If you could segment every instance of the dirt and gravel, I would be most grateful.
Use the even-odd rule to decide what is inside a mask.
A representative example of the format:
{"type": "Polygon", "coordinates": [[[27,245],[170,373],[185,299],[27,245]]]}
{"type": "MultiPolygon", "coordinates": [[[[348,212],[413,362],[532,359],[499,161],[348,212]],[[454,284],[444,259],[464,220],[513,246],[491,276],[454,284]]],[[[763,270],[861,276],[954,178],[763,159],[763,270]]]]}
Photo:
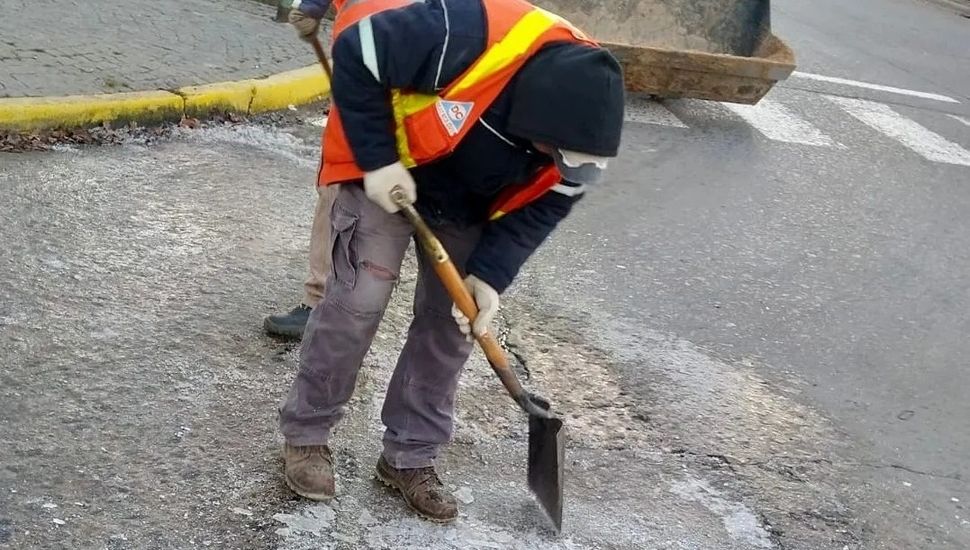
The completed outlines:
{"type": "Polygon", "coordinates": [[[161,140],[174,137],[185,130],[190,130],[237,126],[250,123],[261,124],[298,126],[305,122],[305,118],[311,113],[313,117],[324,115],[329,111],[329,101],[325,100],[314,104],[304,106],[301,110],[294,109],[251,116],[246,116],[227,111],[213,111],[203,118],[184,117],[177,123],[168,123],[146,126],[133,122],[125,124],[112,124],[108,123],[86,128],[66,128],[42,129],[26,131],[0,128],[0,153],[42,152],[67,146],[98,145],[151,145],[161,140]]]}

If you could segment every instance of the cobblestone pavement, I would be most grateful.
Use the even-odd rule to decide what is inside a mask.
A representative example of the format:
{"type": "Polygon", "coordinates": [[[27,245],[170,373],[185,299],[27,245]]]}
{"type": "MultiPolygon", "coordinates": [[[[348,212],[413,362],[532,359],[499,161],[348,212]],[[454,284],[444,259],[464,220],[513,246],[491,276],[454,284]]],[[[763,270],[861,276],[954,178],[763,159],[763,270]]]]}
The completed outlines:
{"type": "Polygon", "coordinates": [[[42,96],[160,89],[264,76],[314,63],[313,51],[296,39],[289,26],[271,21],[276,12],[272,7],[247,0],[212,0],[205,2],[186,0],[31,0],[6,0],[2,3],[4,15],[0,19],[0,97],[42,96]]]}

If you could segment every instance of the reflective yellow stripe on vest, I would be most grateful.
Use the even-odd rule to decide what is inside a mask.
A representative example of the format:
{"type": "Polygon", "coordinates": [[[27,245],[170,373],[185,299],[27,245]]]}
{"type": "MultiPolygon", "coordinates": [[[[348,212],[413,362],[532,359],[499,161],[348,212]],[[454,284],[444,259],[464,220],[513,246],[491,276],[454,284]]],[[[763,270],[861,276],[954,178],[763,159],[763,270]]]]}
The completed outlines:
{"type": "MultiPolygon", "coordinates": [[[[555,24],[557,16],[537,8],[524,15],[501,40],[490,47],[476,62],[460,81],[448,90],[443,99],[451,99],[453,95],[466,90],[505,68],[519,57],[527,52],[534,42],[555,24]]],[[[392,103],[396,126],[396,137],[398,153],[402,164],[409,168],[416,166],[409,147],[404,121],[407,117],[433,105],[440,99],[438,95],[409,93],[394,89],[392,93],[392,103]]]]}
{"type": "Polygon", "coordinates": [[[417,165],[411,154],[404,122],[405,118],[426,108],[433,105],[440,98],[436,95],[424,94],[404,93],[395,88],[392,92],[392,103],[396,127],[395,133],[399,158],[402,164],[409,169],[417,165]]]}
{"type": "Polygon", "coordinates": [[[480,81],[501,70],[514,61],[519,56],[524,54],[539,37],[554,25],[555,21],[545,10],[535,9],[525,15],[517,22],[503,39],[488,49],[465,76],[449,93],[457,93],[469,88],[480,81]]]}

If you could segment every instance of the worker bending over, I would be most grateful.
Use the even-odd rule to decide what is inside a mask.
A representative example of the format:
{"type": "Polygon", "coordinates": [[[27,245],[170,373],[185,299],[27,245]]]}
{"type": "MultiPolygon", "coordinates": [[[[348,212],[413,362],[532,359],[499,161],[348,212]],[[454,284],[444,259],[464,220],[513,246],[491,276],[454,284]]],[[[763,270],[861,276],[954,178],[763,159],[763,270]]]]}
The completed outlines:
{"type": "MultiPolygon", "coordinates": [[[[318,185],[339,187],[331,213],[332,270],[323,300],[311,312],[303,338],[299,371],[280,413],[286,481],[295,492],[310,499],[329,500],[336,492],[329,438],[354,390],[356,379],[394,288],[413,230],[391,199],[391,189],[402,188],[467,276],[465,282],[481,313],[472,322],[459,314],[428,261],[420,254],[413,320],[385,396],[383,452],[377,463],[377,477],[400,491],[411,508],[429,520],[446,522],[458,516],[457,500],[444,489],[434,469],[435,458],[451,437],[458,377],[473,347],[466,335],[484,333],[498,311],[500,298],[526,261],[588,189],[600,182],[609,157],[617,156],[623,119],[624,98],[621,68],[610,54],[564,20],[521,0],[349,0],[339,4],[334,26],[332,108],[325,133],[318,185]]],[[[304,0],[290,18],[304,36],[316,34],[322,3],[304,0]]]]}

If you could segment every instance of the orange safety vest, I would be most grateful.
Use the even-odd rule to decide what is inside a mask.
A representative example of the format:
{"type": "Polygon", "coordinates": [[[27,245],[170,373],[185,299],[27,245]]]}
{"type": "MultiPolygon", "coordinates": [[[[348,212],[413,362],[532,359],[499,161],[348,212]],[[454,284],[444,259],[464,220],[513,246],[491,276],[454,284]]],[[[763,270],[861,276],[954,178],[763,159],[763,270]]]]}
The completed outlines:
{"type": "MultiPolygon", "coordinates": [[[[561,17],[521,0],[483,0],[489,37],[484,52],[463,74],[438,94],[415,93],[397,89],[390,91],[396,126],[395,132],[400,162],[410,168],[433,161],[453,152],[458,145],[524,64],[545,45],[554,41],[570,41],[595,46],[599,45],[561,17]]],[[[337,105],[332,105],[323,139],[323,161],[319,170],[318,185],[327,185],[360,179],[365,174],[355,163],[351,149],[344,133],[337,105]]],[[[532,181],[507,188],[498,198],[491,211],[492,220],[522,207],[538,198],[561,181],[561,173],[552,164],[539,172],[532,181]]],[[[366,17],[382,11],[408,6],[416,0],[338,0],[338,10],[332,35],[336,38],[345,29],[366,17]]]]}

